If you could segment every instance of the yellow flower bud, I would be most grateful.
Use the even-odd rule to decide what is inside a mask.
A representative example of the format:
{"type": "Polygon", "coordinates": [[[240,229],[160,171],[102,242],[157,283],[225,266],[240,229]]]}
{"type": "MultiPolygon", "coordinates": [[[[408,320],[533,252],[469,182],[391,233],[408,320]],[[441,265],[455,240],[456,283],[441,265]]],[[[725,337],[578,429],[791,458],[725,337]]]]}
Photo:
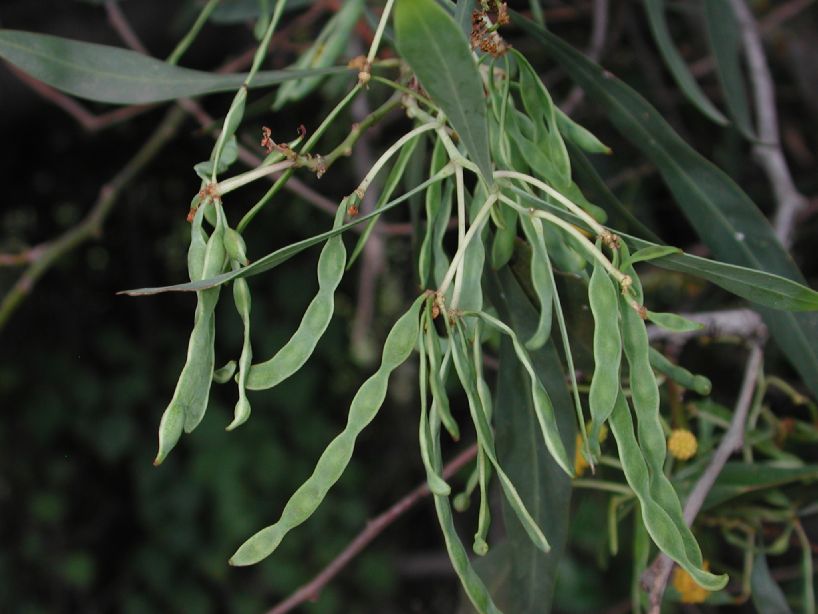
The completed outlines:
{"type": "MultiPolygon", "coordinates": [[[[689,573],[681,568],[677,567],[673,571],[672,586],[679,592],[682,603],[687,603],[691,604],[704,602],[707,598],[710,592],[698,585],[689,573]]],[[[709,569],[709,565],[706,560],[703,565],[704,570],[709,569]]]]}
{"type": "Polygon", "coordinates": [[[589,464],[582,452],[583,444],[583,440],[581,434],[577,434],[575,442],[575,461],[574,468],[575,476],[578,477],[582,475],[589,466],[589,464]]]}
{"type": "Polygon", "coordinates": [[[697,440],[694,434],[686,429],[674,429],[671,434],[667,442],[668,450],[673,457],[679,460],[687,460],[691,458],[696,454],[697,448],[697,440]]]}

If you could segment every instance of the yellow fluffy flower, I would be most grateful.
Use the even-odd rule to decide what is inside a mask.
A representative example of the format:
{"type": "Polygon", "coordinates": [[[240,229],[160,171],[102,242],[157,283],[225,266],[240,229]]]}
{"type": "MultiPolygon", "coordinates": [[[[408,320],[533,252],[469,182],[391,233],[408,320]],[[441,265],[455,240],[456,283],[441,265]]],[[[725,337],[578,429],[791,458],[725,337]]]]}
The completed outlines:
{"type": "Polygon", "coordinates": [[[686,429],[673,429],[667,443],[668,450],[673,457],[679,460],[687,460],[691,458],[696,454],[697,448],[697,440],[694,434],[686,429]]]}
{"type": "Polygon", "coordinates": [[[575,442],[575,456],[574,471],[576,477],[582,476],[585,471],[589,466],[589,464],[582,452],[583,444],[583,440],[581,434],[577,434],[575,442]]]}
{"type": "MultiPolygon", "coordinates": [[[[673,573],[672,586],[679,592],[682,603],[687,603],[691,604],[704,602],[707,598],[710,592],[698,585],[688,572],[676,566],[673,573]]],[[[709,569],[709,565],[706,560],[703,565],[704,570],[709,569]]]]}
{"type": "MultiPolygon", "coordinates": [[[[582,476],[586,469],[590,466],[582,451],[584,443],[581,434],[577,434],[575,442],[575,462],[574,466],[575,476],[578,477],[582,476]]],[[[607,425],[601,424],[598,439],[599,443],[603,443],[607,439],[609,431],[607,425]]],[[[590,421],[586,425],[586,430],[590,433],[591,429],[591,425],[590,421]]]]}

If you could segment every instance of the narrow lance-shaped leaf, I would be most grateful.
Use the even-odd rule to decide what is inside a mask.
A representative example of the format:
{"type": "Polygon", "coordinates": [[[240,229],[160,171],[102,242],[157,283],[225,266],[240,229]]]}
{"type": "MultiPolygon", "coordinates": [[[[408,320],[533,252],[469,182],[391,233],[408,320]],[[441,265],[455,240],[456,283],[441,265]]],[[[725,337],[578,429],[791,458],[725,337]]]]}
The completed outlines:
{"type": "MultiPolygon", "coordinates": [[[[665,0],[644,0],[645,7],[652,34],[666,65],[685,96],[708,118],[719,125],[724,125],[728,123],[726,118],[709,100],[694,79],[687,66],[672,41],[665,17],[665,0]]],[[[713,4],[708,2],[704,4],[713,4]]]]}
{"type": "MultiPolygon", "coordinates": [[[[679,252],[652,259],[650,264],[663,268],[689,274],[709,281],[736,295],[763,306],[787,311],[818,311],[818,293],[802,284],[775,274],[752,268],[730,264],[679,252]]],[[[512,186],[509,190],[523,197],[526,202],[533,204],[581,227],[585,227],[584,222],[578,217],[555,205],[512,186]]],[[[609,228],[613,232],[626,240],[629,245],[641,251],[648,248],[659,248],[658,244],[609,228]]],[[[628,256],[628,263],[634,263],[633,256],[628,256]]]]}
{"type": "MultiPolygon", "coordinates": [[[[79,97],[101,102],[120,104],[146,104],[218,92],[237,90],[245,80],[245,74],[217,74],[174,66],[152,57],[117,47],[83,42],[55,36],[15,30],[0,30],[0,57],[26,73],[60,90],[79,97]]],[[[262,71],[255,75],[251,87],[265,87],[294,79],[347,72],[348,67],[329,67],[315,69],[262,71]]]]}
{"type": "Polygon", "coordinates": [[[325,232],[281,248],[257,260],[248,266],[226,273],[195,281],[167,286],[129,290],[118,293],[133,296],[141,296],[157,294],[167,292],[196,291],[221,285],[239,277],[248,277],[262,273],[278,266],[303,251],[328,239],[344,232],[356,225],[378,216],[402,203],[429,185],[447,177],[452,171],[449,167],[399,197],[394,199],[377,210],[354,219],[348,223],[325,232]]]}
{"type": "Polygon", "coordinates": [[[492,170],[489,149],[487,118],[481,77],[471,53],[468,41],[459,26],[449,14],[434,0],[398,0],[395,12],[395,24],[398,52],[409,64],[424,88],[444,112],[487,182],[492,183],[492,170]]]}
{"type": "MultiPolygon", "coordinates": [[[[504,505],[504,515],[510,548],[506,549],[511,571],[508,612],[535,612],[542,614],[550,613],[558,567],[567,541],[571,494],[571,481],[548,452],[540,436],[524,372],[519,368],[511,340],[507,338],[501,342],[499,358],[500,363],[495,398],[495,421],[497,453],[510,478],[516,483],[520,496],[552,546],[548,554],[537,549],[530,541],[526,532],[513,516],[510,509],[504,505]]],[[[558,355],[552,342],[530,353],[537,376],[553,400],[561,438],[568,454],[573,457],[576,423],[571,407],[571,401],[558,355]]],[[[508,322],[521,338],[529,338],[536,328],[538,319],[536,310],[508,267],[499,271],[487,273],[487,295],[504,321],[508,322]]]]}
{"type": "Polygon", "coordinates": [[[706,23],[706,30],[715,61],[717,74],[720,81],[729,112],[737,127],[748,139],[755,139],[745,82],[740,61],[741,44],[741,33],[735,16],[729,1],[705,1],[702,6],[706,23]]]}

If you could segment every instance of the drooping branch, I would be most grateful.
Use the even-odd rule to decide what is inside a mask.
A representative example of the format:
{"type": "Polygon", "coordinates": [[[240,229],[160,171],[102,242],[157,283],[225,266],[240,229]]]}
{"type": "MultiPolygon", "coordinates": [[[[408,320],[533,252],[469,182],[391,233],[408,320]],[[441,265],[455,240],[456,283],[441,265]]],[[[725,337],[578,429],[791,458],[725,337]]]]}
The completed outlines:
{"type": "Polygon", "coordinates": [[[122,169],[107,183],[100,188],[97,200],[82,222],[68,230],[58,237],[34,248],[35,252],[29,265],[0,302],[0,330],[44,274],[63,256],[85,242],[100,235],[104,223],[123,191],[156,156],[173,137],[185,118],[184,110],[174,106],[147,140],[122,169]]]}
{"type": "Polygon", "coordinates": [[[745,0],[730,0],[741,29],[744,51],[747,62],[755,102],[756,116],[756,125],[759,141],[753,147],[754,156],[762,167],[771,185],[777,205],[774,220],[774,227],[779,240],[786,246],[790,245],[797,216],[807,205],[807,200],[796,188],[781,147],[779,128],[775,100],[774,85],[766,59],[757,24],[745,0]]]}

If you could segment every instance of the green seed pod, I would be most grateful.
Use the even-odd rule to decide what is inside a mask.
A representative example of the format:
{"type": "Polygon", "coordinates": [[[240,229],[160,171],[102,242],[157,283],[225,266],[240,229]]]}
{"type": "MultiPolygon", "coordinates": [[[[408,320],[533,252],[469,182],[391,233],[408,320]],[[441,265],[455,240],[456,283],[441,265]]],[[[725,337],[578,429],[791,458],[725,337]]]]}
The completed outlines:
{"type": "Polygon", "coordinates": [[[230,559],[230,564],[237,566],[251,565],[269,556],[278,546],[286,534],[311,516],[343,473],[351,457],[357,437],[366,426],[374,419],[386,396],[389,375],[408,358],[417,341],[419,330],[419,311],[426,297],[422,296],[415,301],[410,309],[395,323],[385,342],[380,367],[360,388],[351,403],[346,427],[327,447],[320,457],[312,474],[292,496],[286,505],[278,522],[263,529],[247,540],[230,559]]]}
{"type": "Polygon", "coordinates": [[[589,300],[595,324],[593,343],[595,368],[590,388],[589,401],[592,419],[592,427],[589,439],[593,454],[599,455],[599,441],[600,429],[613,410],[620,388],[620,368],[622,349],[622,340],[619,327],[619,308],[618,291],[610,277],[598,260],[594,260],[594,267],[589,286],[589,300]]]}
{"type": "Polygon", "coordinates": [[[236,371],[237,365],[236,360],[231,360],[220,368],[214,370],[213,377],[213,382],[219,384],[224,384],[231,380],[236,371]]]}
{"type": "Polygon", "coordinates": [[[224,235],[224,244],[225,250],[229,258],[245,266],[249,264],[246,254],[246,245],[244,240],[240,233],[230,227],[226,227],[224,235]]]}
{"type": "Polygon", "coordinates": [[[700,375],[696,375],[684,368],[671,362],[660,352],[651,347],[649,357],[652,367],[676,382],[683,387],[692,390],[701,395],[705,396],[709,395],[712,389],[712,383],[707,377],[700,375]]]}
{"type": "Polygon", "coordinates": [[[602,143],[595,135],[585,128],[572,120],[562,111],[556,108],[556,117],[559,130],[564,137],[581,149],[589,153],[611,154],[612,152],[610,148],[602,143]]]}
{"type": "Polygon", "coordinates": [[[244,329],[244,336],[242,352],[239,361],[239,371],[237,379],[239,398],[234,410],[234,419],[226,428],[229,432],[242,424],[250,417],[251,407],[246,394],[246,383],[252,360],[252,349],[250,335],[251,296],[247,281],[243,278],[236,278],[233,283],[233,294],[235,306],[241,317],[244,329]]]}

